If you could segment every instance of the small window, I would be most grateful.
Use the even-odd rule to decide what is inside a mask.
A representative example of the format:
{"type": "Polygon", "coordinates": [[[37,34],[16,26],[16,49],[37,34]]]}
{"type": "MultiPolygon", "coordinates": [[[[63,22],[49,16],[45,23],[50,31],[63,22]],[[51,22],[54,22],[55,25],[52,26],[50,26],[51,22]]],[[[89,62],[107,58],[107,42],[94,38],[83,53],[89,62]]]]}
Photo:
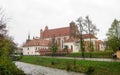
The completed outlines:
{"type": "Polygon", "coordinates": [[[29,50],[29,48],[26,49],[29,50]]]}
{"type": "Polygon", "coordinates": [[[37,50],[37,46],[36,49],[34,50],[37,50]]]}

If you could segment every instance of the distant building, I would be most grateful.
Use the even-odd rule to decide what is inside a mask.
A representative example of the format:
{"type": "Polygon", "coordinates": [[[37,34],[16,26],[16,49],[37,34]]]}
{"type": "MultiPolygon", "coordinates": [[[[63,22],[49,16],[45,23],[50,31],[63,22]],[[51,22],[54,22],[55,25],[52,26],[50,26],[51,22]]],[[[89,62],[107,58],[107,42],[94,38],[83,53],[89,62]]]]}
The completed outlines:
{"type": "Polygon", "coordinates": [[[17,48],[15,51],[16,54],[22,54],[23,49],[21,48],[17,48]]]}
{"type": "MultiPolygon", "coordinates": [[[[29,36],[28,35],[28,39],[24,45],[23,48],[23,54],[26,55],[37,55],[44,54],[48,52],[48,53],[50,52],[49,47],[49,42],[53,39],[51,38],[55,38],[55,40],[59,47],[59,50],[57,51],[64,51],[64,47],[67,46],[68,46],[69,51],[72,52],[78,52],[82,51],[80,49],[80,41],[78,33],[79,35],[79,33],[77,25],[73,22],[72,21],[69,25],[69,27],[65,27],[53,29],[49,29],[47,25],[43,31],[41,28],[40,33],[40,38],[35,39],[37,38],[35,38],[32,40],[29,39],[31,37],[29,36]]],[[[82,37],[84,40],[84,48],[86,52],[87,52],[91,51],[89,49],[89,45],[90,43],[89,38],[91,38],[91,41],[95,52],[96,51],[103,50],[102,42],[99,41],[94,35],[90,34],[83,34],[83,37],[82,37]]]]}

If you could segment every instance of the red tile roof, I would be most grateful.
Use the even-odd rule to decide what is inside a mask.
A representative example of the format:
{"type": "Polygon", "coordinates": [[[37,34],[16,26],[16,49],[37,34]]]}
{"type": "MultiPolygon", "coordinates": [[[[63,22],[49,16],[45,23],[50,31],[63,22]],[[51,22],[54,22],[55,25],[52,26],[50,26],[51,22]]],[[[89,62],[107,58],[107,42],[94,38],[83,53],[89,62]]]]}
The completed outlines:
{"type": "MultiPolygon", "coordinates": [[[[90,34],[91,35],[87,34],[83,34],[82,37],[85,39],[92,37],[90,38],[96,38],[94,35],[90,34]]],[[[70,38],[67,40],[64,41],[67,42],[76,42],[80,40],[75,38],[70,38]]]]}
{"type": "Polygon", "coordinates": [[[103,44],[103,41],[102,40],[98,40],[99,45],[100,44],[103,44]]]}
{"type": "Polygon", "coordinates": [[[49,42],[48,40],[38,39],[34,39],[32,40],[31,40],[25,43],[23,47],[32,46],[48,46],[49,42]]]}
{"type": "Polygon", "coordinates": [[[90,38],[96,38],[97,39],[97,37],[96,37],[92,34],[83,34],[83,36],[81,36],[85,39],[90,38]]]}
{"type": "Polygon", "coordinates": [[[50,29],[42,31],[41,30],[40,36],[46,38],[51,38],[55,36],[55,37],[64,36],[68,36],[70,33],[70,27],[64,27],[62,28],[50,29]]]}
{"type": "Polygon", "coordinates": [[[66,42],[77,42],[79,40],[74,38],[68,38],[70,39],[63,41],[66,42]]]}

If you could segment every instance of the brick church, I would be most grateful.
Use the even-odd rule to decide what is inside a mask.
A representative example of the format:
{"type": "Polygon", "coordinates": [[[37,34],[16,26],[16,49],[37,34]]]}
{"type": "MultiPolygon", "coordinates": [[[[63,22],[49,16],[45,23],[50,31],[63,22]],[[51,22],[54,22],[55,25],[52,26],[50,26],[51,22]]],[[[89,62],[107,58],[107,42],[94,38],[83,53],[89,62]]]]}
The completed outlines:
{"type": "MultiPolygon", "coordinates": [[[[44,55],[48,53],[48,54],[52,52],[49,49],[49,44],[53,37],[55,38],[55,42],[56,42],[58,46],[58,50],[56,51],[61,52],[65,53],[64,52],[64,50],[65,46],[69,46],[68,47],[69,52],[78,52],[82,51],[80,49],[80,42],[79,42],[80,40],[78,36],[79,33],[77,25],[73,22],[71,22],[68,27],[65,27],[53,29],[49,29],[47,25],[44,29],[41,29],[40,32],[40,38],[34,38],[31,40],[29,35],[28,38],[26,42],[23,46],[23,54],[26,55],[44,55]]],[[[89,49],[89,43],[90,43],[89,39],[90,37],[93,44],[94,51],[97,51],[104,50],[104,46],[102,41],[97,39],[97,37],[91,34],[83,34],[82,37],[84,40],[84,48],[86,52],[87,52],[91,51],[89,49]]]]}

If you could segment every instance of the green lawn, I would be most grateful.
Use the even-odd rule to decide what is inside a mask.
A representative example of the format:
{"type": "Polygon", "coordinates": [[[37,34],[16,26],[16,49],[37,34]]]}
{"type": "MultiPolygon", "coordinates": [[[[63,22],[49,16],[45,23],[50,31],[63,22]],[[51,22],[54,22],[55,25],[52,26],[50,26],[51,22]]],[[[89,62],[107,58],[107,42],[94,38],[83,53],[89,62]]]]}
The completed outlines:
{"type": "Polygon", "coordinates": [[[70,71],[74,71],[84,73],[88,73],[90,75],[120,75],[120,62],[106,62],[96,61],[80,60],[75,60],[75,61],[71,59],[54,58],[49,58],[38,56],[23,56],[23,57],[20,61],[29,63],[34,64],[45,66],[50,67],[61,69],[64,69],[70,71]]]}

